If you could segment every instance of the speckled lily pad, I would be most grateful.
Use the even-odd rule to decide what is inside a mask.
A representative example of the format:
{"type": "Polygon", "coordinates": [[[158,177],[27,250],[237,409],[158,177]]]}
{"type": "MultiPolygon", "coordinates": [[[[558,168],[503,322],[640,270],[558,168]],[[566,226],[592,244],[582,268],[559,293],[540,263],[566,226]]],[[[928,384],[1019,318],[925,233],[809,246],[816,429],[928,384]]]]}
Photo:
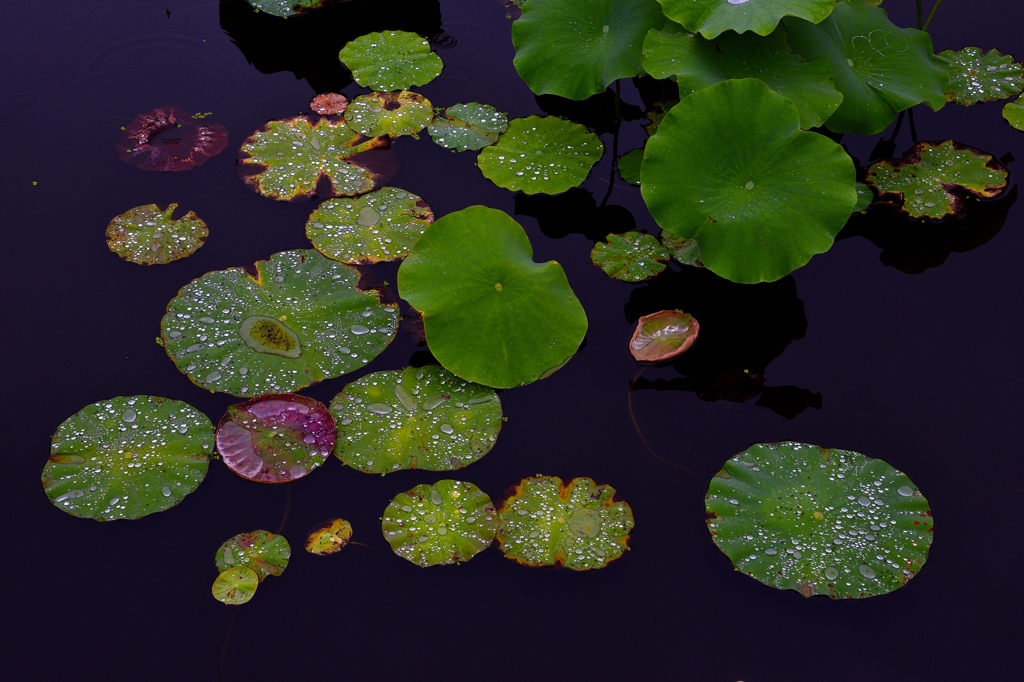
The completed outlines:
{"type": "Polygon", "coordinates": [[[949,82],[946,88],[946,97],[948,101],[969,106],[980,102],[1007,99],[1024,90],[1024,65],[1014,62],[1012,56],[1002,54],[997,50],[983,51],[977,47],[968,47],[958,51],[947,50],[935,55],[935,61],[946,68],[950,76],[949,82]]]}
{"type": "Polygon", "coordinates": [[[310,102],[310,107],[312,111],[322,115],[336,115],[344,113],[348,105],[349,100],[345,95],[338,93],[322,93],[313,98],[310,102]]]}
{"type": "Polygon", "coordinates": [[[321,556],[337,553],[348,543],[352,536],[353,531],[351,524],[346,520],[338,518],[323,522],[308,533],[305,548],[307,552],[321,556]]]}
{"type": "Polygon", "coordinates": [[[275,16],[285,18],[307,12],[318,8],[338,0],[246,0],[249,4],[259,11],[275,16]]]}
{"type": "Polygon", "coordinates": [[[640,317],[629,345],[630,352],[636,360],[650,362],[663,362],[679,356],[694,344],[699,334],[699,325],[693,317],[679,310],[665,310],[640,317]]]}
{"type": "Polygon", "coordinates": [[[254,571],[245,566],[226,569],[219,574],[212,587],[212,594],[217,600],[229,605],[238,605],[246,603],[254,596],[259,584],[259,578],[254,571]]]}
{"type": "Polygon", "coordinates": [[[239,567],[246,567],[255,572],[260,582],[269,575],[278,576],[287,568],[291,553],[290,545],[284,536],[264,530],[256,530],[251,532],[238,534],[230,538],[219,547],[215,556],[215,563],[218,570],[223,571],[239,567]]]}
{"type": "Polygon", "coordinates": [[[190,211],[181,218],[171,219],[179,204],[172,203],[164,210],[153,204],[138,206],[114,218],[109,224],[105,233],[109,249],[126,260],[143,265],[163,264],[189,256],[201,247],[209,233],[205,223],[190,211]]]}
{"type": "Polygon", "coordinates": [[[621,235],[609,234],[604,242],[596,243],[592,250],[591,259],[594,265],[600,268],[610,277],[628,282],[638,282],[650,279],[662,271],[671,257],[669,252],[654,236],[638,232],[628,232],[621,235]]]}
{"type": "Polygon", "coordinates": [[[428,126],[428,131],[435,143],[450,149],[458,151],[476,150],[495,144],[499,137],[508,127],[507,115],[490,105],[472,102],[467,104],[456,104],[438,112],[433,120],[428,126]]]}
{"type": "Polygon", "coordinates": [[[431,102],[417,93],[404,90],[397,92],[375,92],[356,97],[350,104],[346,112],[346,120],[353,129],[369,137],[387,136],[395,138],[405,135],[417,135],[433,118],[433,108],[431,102]]]}
{"type": "Polygon", "coordinates": [[[404,90],[415,85],[425,85],[438,76],[443,68],[442,60],[431,49],[428,41],[417,34],[404,31],[394,30],[366,34],[348,42],[339,52],[339,59],[352,73],[353,78],[359,85],[380,91],[404,90]]]}
{"type": "Polygon", "coordinates": [[[696,240],[680,237],[667,231],[663,231],[659,236],[660,243],[670,252],[672,258],[682,264],[698,267],[704,267],[700,260],[700,250],[696,240]]]}
{"type": "Polygon", "coordinates": [[[616,163],[616,167],[620,177],[625,181],[635,186],[641,186],[640,173],[644,152],[644,148],[640,147],[629,151],[618,159],[616,163]]]}

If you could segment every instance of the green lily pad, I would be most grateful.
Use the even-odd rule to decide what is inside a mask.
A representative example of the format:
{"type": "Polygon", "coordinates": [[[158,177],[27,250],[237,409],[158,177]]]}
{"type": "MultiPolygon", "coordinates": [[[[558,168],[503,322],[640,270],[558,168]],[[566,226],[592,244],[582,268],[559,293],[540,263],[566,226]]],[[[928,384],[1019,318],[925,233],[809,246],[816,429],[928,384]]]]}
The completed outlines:
{"type": "Polygon", "coordinates": [[[921,142],[916,145],[901,159],[889,159],[876,162],[869,167],[865,182],[879,190],[879,200],[888,202],[910,217],[939,219],[954,217],[963,213],[966,209],[964,198],[968,195],[985,198],[992,198],[1002,193],[1007,185],[1009,171],[999,161],[981,151],[948,140],[940,143],[921,142]]]}
{"type": "Polygon", "coordinates": [[[306,234],[316,249],[330,258],[346,263],[373,263],[404,258],[435,217],[425,201],[418,196],[394,187],[385,187],[356,198],[339,198],[326,201],[311,213],[306,225],[306,234]]]}
{"type": "Polygon", "coordinates": [[[433,471],[446,471],[458,469],[478,460],[492,448],[501,427],[502,411],[500,400],[494,390],[481,385],[464,381],[439,365],[429,365],[373,373],[347,385],[331,402],[330,408],[338,425],[338,437],[334,453],[344,463],[360,471],[384,474],[397,470],[418,468],[433,471]]]}
{"type": "Polygon", "coordinates": [[[663,362],[679,356],[694,344],[699,334],[699,324],[693,317],[680,310],[665,310],[640,317],[629,344],[630,353],[636,360],[644,362],[663,362]]]}
{"type": "Polygon", "coordinates": [[[679,87],[680,98],[724,80],[744,78],[755,78],[765,83],[774,91],[792,100],[800,114],[802,129],[820,126],[839,106],[844,97],[835,88],[831,67],[825,59],[818,59],[809,63],[791,52],[784,30],[778,30],[765,37],[752,34],[724,33],[712,41],[685,31],[677,24],[670,24],[660,31],[651,31],[644,41],[644,68],[655,78],[674,77],[679,87]]]}
{"type": "Polygon", "coordinates": [[[346,111],[346,120],[351,128],[368,137],[388,136],[393,139],[405,135],[417,135],[433,118],[433,108],[429,100],[417,93],[404,90],[397,92],[375,92],[356,97],[349,105],[346,111]]]}
{"type": "Polygon", "coordinates": [[[428,131],[434,142],[444,147],[458,151],[476,150],[495,144],[499,137],[508,127],[507,115],[490,105],[473,102],[466,104],[456,104],[438,112],[428,127],[428,131]]]}
{"type": "Polygon", "coordinates": [[[736,569],[774,588],[795,590],[808,597],[817,594],[840,598],[862,598],[888,593],[906,584],[925,563],[932,540],[932,518],[928,503],[907,476],[882,460],[869,458],[859,453],[791,442],[756,445],[730,459],[712,480],[706,498],[707,522],[715,543],[731,559],[736,569]]]}
{"type": "Polygon", "coordinates": [[[42,472],[42,484],[47,496],[56,507],[74,516],[100,520],[135,519],[170,508],[196,489],[205,477],[213,442],[213,427],[207,416],[184,402],[153,396],[138,395],[119,397],[91,404],[61,423],[52,438],[50,457],[42,472]]]}
{"type": "Polygon", "coordinates": [[[109,224],[106,231],[107,244],[111,251],[131,262],[147,265],[168,263],[189,256],[202,246],[209,232],[206,224],[191,211],[179,219],[171,219],[179,204],[172,203],[164,210],[153,204],[136,207],[114,218],[109,224]]]}
{"type": "Polygon", "coordinates": [[[422,313],[427,344],[441,365],[466,380],[498,388],[508,388],[536,381],[561,367],[575,354],[587,330],[586,314],[569,285],[562,267],[557,262],[535,263],[529,239],[521,226],[504,212],[481,206],[473,206],[440,218],[429,227],[398,270],[398,284],[401,296],[422,313]]]}
{"type": "Polygon", "coordinates": [[[219,572],[243,566],[253,571],[261,583],[268,575],[279,576],[287,567],[291,553],[290,545],[284,536],[263,530],[258,530],[250,532],[237,534],[225,541],[218,549],[215,556],[215,563],[219,572]]]}
{"type": "Polygon", "coordinates": [[[416,33],[396,30],[365,34],[348,42],[339,52],[339,59],[352,73],[353,78],[359,85],[379,91],[405,90],[413,86],[423,86],[441,74],[443,63],[439,56],[432,52],[428,41],[416,33]]]}
{"type": "Polygon", "coordinates": [[[682,264],[698,267],[704,267],[700,260],[700,250],[699,246],[695,240],[680,237],[670,232],[663,231],[659,238],[662,244],[669,252],[672,258],[682,264]]]}
{"type": "Polygon", "coordinates": [[[620,177],[625,181],[633,185],[638,186],[641,184],[640,179],[641,167],[645,148],[641,147],[631,150],[617,159],[616,167],[620,177]]]}
{"type": "Polygon", "coordinates": [[[822,22],[833,10],[836,0],[658,0],[662,5],[666,16],[693,32],[699,32],[706,38],[711,39],[728,30],[738,33],[750,31],[763,36],[773,32],[783,16],[800,17],[814,23],[822,22]]]}
{"type": "Polygon", "coordinates": [[[516,52],[514,65],[520,76],[534,93],[559,95],[570,99],[581,100],[601,92],[616,79],[634,77],[641,73],[641,48],[646,31],[664,26],[665,18],[656,0],[547,0],[523,6],[522,16],[512,24],[512,37],[516,52]]]}
{"type": "Polygon", "coordinates": [[[322,523],[308,533],[305,545],[306,551],[315,555],[324,556],[336,553],[346,545],[351,539],[353,532],[351,524],[347,520],[336,518],[322,523]]]}
{"type": "Polygon", "coordinates": [[[1024,66],[1013,61],[1013,57],[993,50],[984,53],[977,47],[968,47],[958,51],[946,50],[934,56],[936,63],[945,67],[949,74],[949,82],[946,89],[946,97],[948,101],[969,106],[980,102],[1007,99],[1024,91],[1024,66]]]}
{"type": "Polygon", "coordinates": [[[876,134],[893,122],[898,112],[923,102],[936,111],[946,103],[945,92],[949,73],[932,61],[932,42],[928,34],[914,29],[902,29],[891,23],[883,9],[868,6],[863,0],[847,0],[836,4],[834,13],[818,24],[798,19],[787,19],[785,23],[791,48],[809,61],[825,57],[833,69],[836,87],[843,95],[843,101],[825,124],[831,130],[841,133],[876,134]]]}
{"type": "Polygon", "coordinates": [[[246,397],[288,392],[359,369],[377,355],[393,340],[398,320],[397,306],[381,304],[376,292],[358,290],[359,273],[353,268],[326,258],[314,249],[284,251],[256,263],[257,275],[254,279],[243,267],[207,273],[183,287],[169,304],[161,326],[165,350],[181,371],[200,387],[246,397]]]}
{"type": "Polygon", "coordinates": [[[1003,108],[1002,112],[1003,116],[1011,126],[1020,130],[1024,131],[1024,105],[1019,100],[1006,104],[1003,108]]]}
{"type": "Polygon", "coordinates": [[[250,5],[260,11],[275,16],[285,18],[310,11],[331,3],[334,0],[246,0],[250,5]]]}
{"type": "Polygon", "coordinates": [[[515,191],[520,190],[528,194],[544,193],[556,194],[583,183],[591,168],[603,156],[604,146],[598,137],[583,126],[552,116],[546,117],[531,116],[510,121],[507,131],[500,136],[497,144],[481,150],[476,162],[484,176],[501,187],[515,191]]]}
{"type": "Polygon", "coordinates": [[[313,122],[305,114],[291,118],[270,121],[243,142],[238,163],[239,173],[248,186],[262,195],[281,200],[291,201],[313,197],[352,196],[368,192],[386,183],[393,172],[387,166],[387,157],[382,155],[391,145],[388,137],[366,138],[348,126],[345,121],[323,118],[313,122]]]}
{"type": "Polygon", "coordinates": [[[690,95],[669,112],[656,135],[648,140],[642,172],[641,192],[653,217],[664,230],[698,242],[701,262],[714,273],[736,282],[751,283],[776,280],[806,263],[814,254],[826,251],[847,221],[856,202],[854,163],[841,147],[822,135],[800,130],[800,117],[794,104],[756,79],[723,81],[690,95]]]}
{"type": "Polygon", "coordinates": [[[614,500],[615,488],[596,484],[592,479],[583,477],[573,479],[566,487],[558,477],[538,476],[522,480],[511,497],[506,500],[499,513],[500,525],[497,536],[501,549],[508,558],[529,566],[563,565],[571,570],[585,570],[604,567],[628,549],[628,537],[633,525],[632,511],[626,502],[614,500]]]}
{"type": "Polygon", "coordinates": [[[662,271],[671,257],[668,251],[654,236],[637,232],[628,232],[621,235],[613,234],[607,235],[606,242],[598,242],[592,249],[591,260],[595,266],[600,268],[610,277],[628,282],[638,282],[650,279],[662,271]]]}
{"type": "Polygon", "coordinates": [[[249,568],[243,567],[236,567],[221,572],[213,584],[212,593],[217,600],[229,605],[238,605],[246,603],[254,596],[259,584],[259,580],[257,574],[249,568]]]}
{"type": "Polygon", "coordinates": [[[489,496],[472,483],[450,480],[440,480],[433,485],[423,484],[396,496],[384,511],[382,522],[382,533],[395,553],[413,563],[423,567],[467,561],[493,543],[498,523],[497,514],[489,496]]]}
{"type": "Polygon", "coordinates": [[[853,213],[864,213],[875,200],[875,194],[871,187],[867,183],[856,182],[857,202],[854,207],[853,213]]]}
{"type": "Polygon", "coordinates": [[[663,99],[655,102],[651,105],[651,109],[645,112],[645,118],[650,122],[644,126],[649,136],[653,136],[657,131],[661,123],[671,108],[678,104],[679,99],[663,99]]]}

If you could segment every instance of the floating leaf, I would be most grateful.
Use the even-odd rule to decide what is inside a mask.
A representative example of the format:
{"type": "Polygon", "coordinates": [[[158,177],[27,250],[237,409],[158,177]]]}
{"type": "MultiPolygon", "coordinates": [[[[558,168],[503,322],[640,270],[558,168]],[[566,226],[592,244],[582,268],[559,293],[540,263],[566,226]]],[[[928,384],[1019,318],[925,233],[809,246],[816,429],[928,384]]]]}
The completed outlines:
{"type": "Polygon", "coordinates": [[[313,98],[310,103],[310,108],[315,112],[322,115],[335,115],[342,114],[347,108],[349,101],[345,95],[338,93],[322,93],[313,98]]]}
{"type": "Polygon", "coordinates": [[[432,353],[443,366],[463,379],[499,388],[509,388],[541,379],[565,364],[577,350],[587,330],[586,314],[571,289],[561,266],[553,261],[542,264],[533,263],[533,250],[522,227],[504,212],[480,206],[473,206],[440,218],[428,228],[399,269],[398,283],[401,296],[422,313],[427,342],[432,353]]]}
{"type": "Polygon", "coordinates": [[[179,205],[172,202],[165,210],[154,204],[135,207],[113,219],[109,224],[106,231],[107,244],[110,250],[126,260],[143,265],[163,264],[189,256],[202,246],[208,234],[207,224],[190,211],[180,219],[172,219],[172,215],[179,205]]]}
{"type": "Polygon", "coordinates": [[[423,567],[467,561],[493,543],[498,523],[497,514],[489,496],[472,483],[450,480],[440,480],[433,485],[423,484],[396,496],[384,511],[382,522],[382,533],[395,553],[413,563],[423,567]]]}
{"type": "Polygon", "coordinates": [[[336,553],[348,543],[352,536],[353,531],[351,525],[347,520],[336,518],[322,523],[309,532],[305,545],[306,551],[315,555],[324,556],[336,553]]]}
{"type": "Polygon", "coordinates": [[[669,252],[672,258],[682,264],[698,267],[704,267],[700,260],[700,251],[699,246],[695,240],[683,238],[663,230],[659,238],[662,244],[669,252]]]}
{"type": "Polygon", "coordinates": [[[603,144],[598,137],[583,126],[554,117],[530,117],[510,120],[507,131],[500,136],[497,144],[481,150],[477,162],[484,176],[499,186],[515,191],[520,190],[528,194],[544,193],[556,194],[583,183],[591,168],[603,155],[603,144]]]}
{"type": "Polygon", "coordinates": [[[275,16],[285,18],[304,13],[331,3],[334,0],[246,0],[249,4],[259,11],[275,16]]]}
{"type": "Polygon", "coordinates": [[[986,198],[998,196],[1006,187],[1009,173],[1005,166],[991,156],[973,148],[949,140],[939,143],[920,142],[900,159],[889,159],[876,162],[869,167],[865,182],[879,190],[879,200],[893,204],[909,217],[936,219],[954,217],[966,211],[965,197],[969,195],[986,198]]]}
{"type": "Polygon", "coordinates": [[[146,171],[180,171],[195,168],[222,151],[227,146],[228,131],[223,125],[199,123],[187,112],[177,107],[163,107],[138,116],[128,125],[116,147],[119,157],[127,163],[146,171]]]}
{"type": "Polygon", "coordinates": [[[404,31],[395,30],[367,34],[350,41],[340,50],[339,59],[352,73],[353,78],[359,85],[379,91],[405,90],[413,86],[419,86],[427,84],[441,73],[443,64],[439,56],[431,51],[428,41],[417,34],[404,31]]]}
{"type": "Polygon", "coordinates": [[[1003,116],[1011,126],[1020,130],[1024,131],[1024,104],[1019,100],[1011,103],[1007,103],[1003,108],[1002,112],[1003,116]]]}
{"type": "Polygon", "coordinates": [[[213,439],[213,427],[207,416],[184,402],[154,396],[136,395],[101,401],[87,406],[61,424],[52,438],[50,457],[42,472],[42,483],[47,496],[55,506],[74,516],[100,520],[135,519],[170,508],[196,489],[206,475],[213,439]]]}
{"type": "Polygon", "coordinates": [[[417,93],[404,90],[396,93],[388,92],[375,92],[356,97],[347,109],[346,120],[353,129],[369,137],[388,136],[393,139],[405,135],[417,135],[433,118],[433,108],[430,101],[417,93]]]}
{"type": "Polygon", "coordinates": [[[606,242],[599,242],[593,247],[590,258],[594,265],[600,268],[610,277],[628,282],[638,282],[646,280],[660,273],[671,256],[656,238],[651,235],[638,232],[628,232],[621,235],[613,234],[607,235],[606,242]]]}
{"type": "Polygon", "coordinates": [[[311,249],[280,252],[256,263],[257,277],[252,277],[243,267],[211,272],[184,286],[169,304],[162,322],[162,337],[167,354],[194,383],[210,390],[246,397],[288,392],[328,378],[340,376],[365,365],[391,342],[397,328],[397,306],[379,303],[377,292],[358,290],[359,273],[355,269],[332,260],[311,249]]]}
{"type": "Polygon", "coordinates": [[[817,594],[840,598],[861,598],[883,594],[904,586],[924,565],[932,540],[932,518],[928,503],[906,475],[879,459],[870,459],[859,453],[791,442],[756,445],[730,459],[711,482],[706,499],[708,526],[716,544],[731,560],[738,570],[774,588],[795,590],[808,597],[817,594]]]}
{"type": "Polygon", "coordinates": [[[949,82],[946,89],[946,97],[948,101],[969,106],[980,102],[1007,99],[1024,90],[1024,66],[1013,61],[1013,57],[994,50],[984,53],[977,47],[968,47],[958,51],[946,50],[934,56],[936,63],[946,68],[949,75],[949,82]]]}
{"type": "Polygon", "coordinates": [[[466,104],[455,104],[438,113],[428,127],[428,131],[434,142],[444,147],[458,151],[477,150],[494,144],[498,139],[500,134],[506,131],[508,127],[507,115],[490,105],[473,102],[466,104]]]}
{"type": "Polygon", "coordinates": [[[254,596],[259,584],[259,578],[254,571],[246,567],[234,567],[221,572],[213,584],[212,593],[217,600],[229,605],[238,605],[246,603],[254,596]]]}
{"type": "Polygon", "coordinates": [[[640,186],[640,175],[644,152],[644,148],[640,147],[629,151],[618,159],[616,163],[617,170],[621,178],[625,181],[636,186],[640,186]]]}
{"type": "Polygon", "coordinates": [[[679,356],[694,344],[699,334],[699,324],[694,318],[680,310],[669,311],[665,310],[640,317],[629,344],[630,353],[636,360],[646,362],[663,362],[679,356]]]}
{"type": "Polygon", "coordinates": [[[836,0],[771,0],[767,2],[760,0],[666,0],[658,0],[663,7],[665,15],[694,32],[699,32],[706,38],[711,39],[730,29],[738,33],[750,31],[763,36],[773,32],[783,16],[800,17],[814,23],[820,22],[832,12],[836,0]]]}
{"type": "Polygon", "coordinates": [[[627,550],[628,537],[633,525],[632,511],[626,502],[614,500],[615,489],[605,485],[598,486],[592,479],[583,477],[573,479],[566,487],[558,477],[538,476],[522,480],[511,497],[506,500],[499,513],[500,525],[496,538],[507,557],[525,565],[536,566],[562,565],[573,570],[585,570],[603,567],[627,550]]]}
{"type": "Polygon", "coordinates": [[[417,468],[433,471],[445,471],[458,469],[478,460],[492,448],[501,427],[502,408],[497,394],[490,388],[461,380],[443,367],[428,365],[373,373],[347,385],[331,402],[331,410],[338,425],[338,438],[334,454],[345,464],[364,472],[385,474],[396,470],[417,468]]]}
{"type": "Polygon", "coordinates": [[[262,530],[257,530],[251,532],[238,534],[230,538],[219,547],[215,556],[215,563],[218,570],[222,572],[233,568],[244,567],[253,571],[261,583],[268,575],[279,576],[286,569],[291,553],[290,546],[284,536],[262,530]]]}
{"type": "Polygon", "coordinates": [[[669,110],[680,101],[677,99],[663,99],[657,101],[652,104],[650,109],[645,114],[646,119],[650,122],[644,126],[649,136],[653,136],[657,131],[661,123],[669,110]]]}
{"type": "Polygon", "coordinates": [[[875,200],[874,192],[870,186],[861,182],[856,182],[857,202],[854,207],[853,213],[863,213],[875,200]]]}

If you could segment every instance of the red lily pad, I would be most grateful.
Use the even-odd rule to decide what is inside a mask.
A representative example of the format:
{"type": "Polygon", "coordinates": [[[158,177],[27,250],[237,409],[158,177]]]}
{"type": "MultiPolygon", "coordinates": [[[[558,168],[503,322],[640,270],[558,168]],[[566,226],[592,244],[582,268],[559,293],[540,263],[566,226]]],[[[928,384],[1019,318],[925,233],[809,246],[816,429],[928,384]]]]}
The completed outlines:
{"type": "Polygon", "coordinates": [[[630,352],[636,360],[646,362],[661,362],[675,358],[691,347],[696,340],[699,332],[699,325],[693,317],[679,310],[670,311],[664,310],[652,314],[640,317],[629,345],[630,352]]]}
{"type": "Polygon", "coordinates": [[[149,171],[180,171],[195,168],[222,151],[227,146],[228,132],[224,125],[203,123],[193,118],[188,112],[176,107],[162,107],[138,116],[124,129],[124,133],[116,148],[119,157],[128,164],[149,171]]]}
{"type": "Polygon", "coordinates": [[[322,115],[335,115],[342,114],[347,108],[349,101],[343,94],[335,93],[322,93],[313,98],[310,103],[311,109],[315,112],[322,115]]]}

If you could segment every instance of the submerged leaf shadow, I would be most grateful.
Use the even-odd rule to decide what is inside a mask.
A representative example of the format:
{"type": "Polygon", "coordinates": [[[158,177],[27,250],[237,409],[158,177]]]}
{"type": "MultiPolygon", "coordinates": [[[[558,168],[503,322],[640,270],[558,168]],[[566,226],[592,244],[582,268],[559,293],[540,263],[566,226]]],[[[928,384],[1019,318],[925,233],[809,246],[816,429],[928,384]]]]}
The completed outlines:
{"type": "Polygon", "coordinates": [[[549,238],[561,239],[575,232],[595,242],[603,241],[608,234],[620,234],[636,230],[636,222],[631,212],[622,206],[612,205],[599,207],[592,193],[578,186],[558,195],[537,194],[529,195],[520,192],[515,195],[514,214],[535,217],[542,232],[549,238]]]}

